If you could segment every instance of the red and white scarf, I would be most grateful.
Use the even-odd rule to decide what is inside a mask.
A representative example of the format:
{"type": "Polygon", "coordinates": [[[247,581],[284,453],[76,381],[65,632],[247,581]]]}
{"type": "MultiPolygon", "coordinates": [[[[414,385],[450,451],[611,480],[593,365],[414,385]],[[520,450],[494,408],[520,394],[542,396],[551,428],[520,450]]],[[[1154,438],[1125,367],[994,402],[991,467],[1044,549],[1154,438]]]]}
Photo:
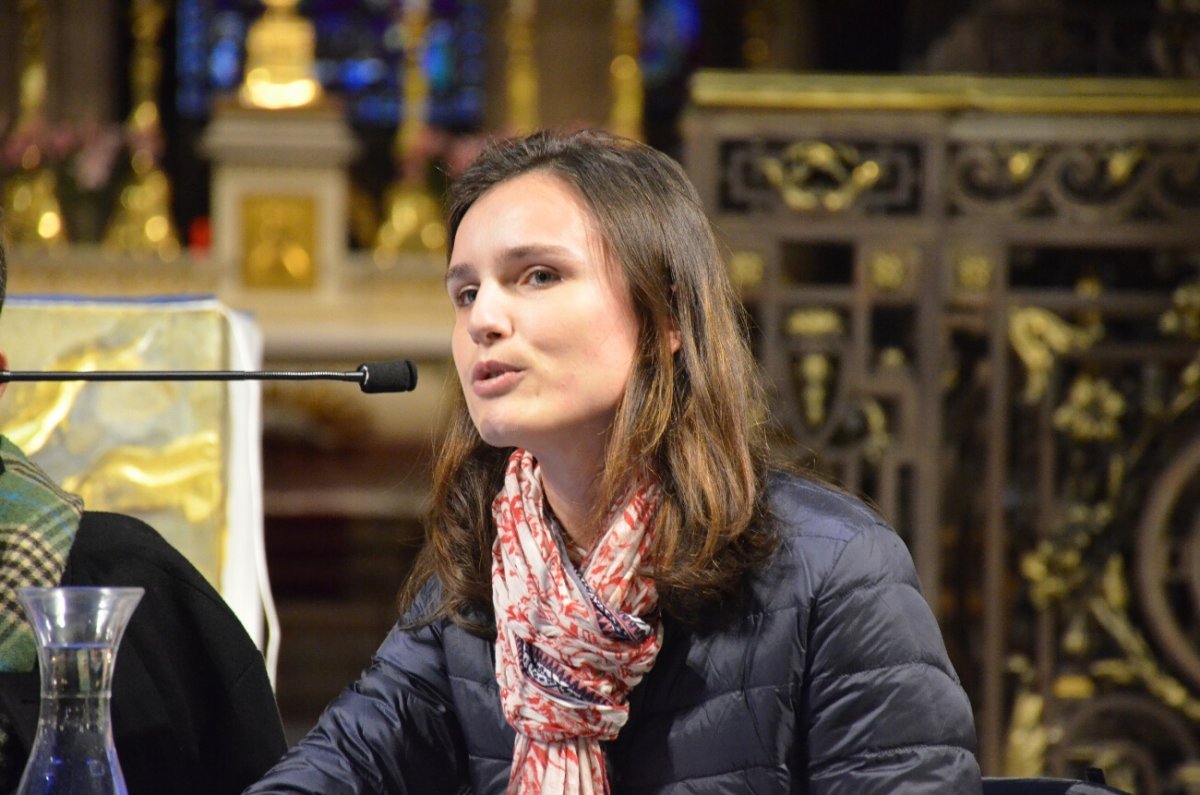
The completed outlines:
{"type": "Polygon", "coordinates": [[[614,739],[628,718],[627,695],[651,668],[661,645],[661,626],[656,617],[657,593],[645,565],[651,538],[647,530],[661,499],[656,482],[637,483],[615,507],[607,529],[576,570],[568,556],[565,538],[546,520],[539,465],[529,452],[517,449],[508,462],[504,486],[492,504],[497,533],[493,549],[492,587],[497,629],[496,671],[504,714],[517,733],[508,790],[509,795],[589,795],[609,792],[600,742],[614,739]]]}

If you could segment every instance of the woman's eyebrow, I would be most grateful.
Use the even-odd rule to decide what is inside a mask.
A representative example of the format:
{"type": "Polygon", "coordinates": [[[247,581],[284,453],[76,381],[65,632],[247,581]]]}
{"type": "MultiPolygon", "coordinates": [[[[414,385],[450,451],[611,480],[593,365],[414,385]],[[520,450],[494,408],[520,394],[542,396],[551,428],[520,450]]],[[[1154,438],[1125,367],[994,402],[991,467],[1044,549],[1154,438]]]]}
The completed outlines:
{"type": "Polygon", "coordinates": [[[474,268],[470,265],[466,263],[461,263],[450,266],[447,270],[443,281],[448,285],[453,282],[460,281],[468,278],[474,273],[474,268]]]}
{"type": "MultiPolygon", "coordinates": [[[[526,244],[512,247],[503,251],[500,255],[499,260],[505,263],[521,262],[533,259],[546,258],[558,259],[573,258],[577,256],[572,248],[555,244],[526,244]]],[[[447,269],[444,280],[447,284],[475,277],[475,268],[468,262],[453,264],[447,269]]]]}
{"type": "Polygon", "coordinates": [[[502,260],[520,260],[533,259],[541,257],[560,257],[569,256],[573,253],[569,247],[553,244],[530,244],[512,247],[502,254],[502,260]]]}

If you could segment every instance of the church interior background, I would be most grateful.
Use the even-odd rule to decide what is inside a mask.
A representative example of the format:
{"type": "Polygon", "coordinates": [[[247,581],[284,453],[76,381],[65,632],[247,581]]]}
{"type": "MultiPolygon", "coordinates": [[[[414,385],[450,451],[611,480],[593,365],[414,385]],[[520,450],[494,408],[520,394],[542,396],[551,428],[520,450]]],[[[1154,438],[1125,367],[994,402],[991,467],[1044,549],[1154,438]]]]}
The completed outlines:
{"type": "MultiPolygon", "coordinates": [[[[488,137],[545,127],[599,126],[642,139],[682,160],[726,242],[730,271],[748,308],[755,350],[772,382],[780,454],[812,464],[873,501],[906,539],[976,713],[981,759],[987,775],[1076,775],[1089,766],[1104,767],[1112,784],[1140,794],[1200,792],[1200,75],[1200,2],[1184,0],[368,0],[0,0],[0,173],[11,296],[213,296],[257,325],[264,367],[347,370],[366,360],[412,358],[422,374],[413,394],[366,396],[339,384],[264,383],[261,413],[266,560],[279,617],[278,700],[293,741],[361,670],[395,618],[394,595],[421,540],[420,517],[432,453],[453,395],[439,194],[488,137]]],[[[8,324],[0,338],[11,357],[33,332],[8,324]]],[[[127,391],[126,422],[146,397],[127,391]]]]}

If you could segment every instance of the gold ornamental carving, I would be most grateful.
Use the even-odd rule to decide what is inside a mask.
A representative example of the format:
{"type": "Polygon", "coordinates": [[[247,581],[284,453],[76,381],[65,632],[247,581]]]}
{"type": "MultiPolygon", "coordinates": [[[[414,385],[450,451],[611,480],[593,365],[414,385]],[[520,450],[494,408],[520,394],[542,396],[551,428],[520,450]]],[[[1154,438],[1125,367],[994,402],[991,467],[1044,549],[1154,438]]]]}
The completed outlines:
{"type": "Polygon", "coordinates": [[[1045,772],[1047,750],[1057,739],[1058,731],[1046,725],[1044,718],[1045,698],[1035,690],[1036,673],[1029,659],[1021,655],[1014,655],[1008,662],[1007,669],[1018,677],[1019,685],[1012,709],[1004,758],[1004,776],[1031,777],[1041,776],[1045,772]]]}
{"type": "Polygon", "coordinates": [[[1159,328],[1165,334],[1182,336],[1194,340],[1200,340],[1200,281],[1183,285],[1177,288],[1172,295],[1172,307],[1163,314],[1159,322],[1159,328]]]}
{"type": "Polygon", "coordinates": [[[797,212],[841,212],[849,209],[880,180],[883,170],[877,161],[862,158],[856,148],[843,144],[833,144],[817,141],[805,141],[790,145],[777,157],[764,157],[760,167],[769,184],[776,189],[786,206],[797,212]]]}
{"type": "MultiPolygon", "coordinates": [[[[1185,376],[1178,394],[1163,402],[1170,409],[1154,417],[1150,427],[1101,464],[1101,492],[1089,501],[1069,504],[1052,534],[1022,559],[1021,570],[1028,583],[1030,599],[1040,612],[1055,614],[1066,624],[1058,643],[1062,654],[1081,663],[1061,672],[1052,683],[1055,699],[1089,704],[1105,692],[1139,689],[1171,712],[1200,724],[1200,698],[1194,691],[1197,669],[1189,631],[1177,625],[1162,582],[1174,568],[1181,575],[1194,568],[1193,543],[1183,539],[1179,553],[1184,559],[1173,565],[1170,541],[1162,537],[1171,509],[1200,463],[1200,446],[1192,441],[1166,470],[1150,493],[1138,497],[1142,519],[1132,542],[1139,568],[1136,608],[1123,554],[1114,551],[1097,555],[1100,540],[1113,538],[1124,501],[1130,499],[1125,479],[1149,449],[1149,440],[1174,427],[1171,421],[1196,402],[1196,394],[1188,389],[1185,376]],[[1164,649],[1171,665],[1159,658],[1164,649]],[[1189,682],[1178,678],[1179,671],[1187,674],[1189,682]],[[1097,635],[1102,635],[1108,643],[1099,645],[1097,635]]],[[[1123,440],[1119,423],[1127,409],[1125,397],[1106,379],[1085,373],[1074,378],[1065,401],[1051,417],[1057,429],[1070,435],[1075,445],[1112,445],[1123,440]]],[[[1123,774],[1127,787],[1134,787],[1147,763],[1128,756],[1139,749],[1130,743],[1102,742],[1096,745],[1073,745],[1070,750],[1094,764],[1123,774]]],[[[1015,718],[1010,728],[1010,745],[1018,742],[1026,730],[1015,718]]]]}
{"type": "Polygon", "coordinates": [[[1144,146],[1135,145],[1112,148],[1108,153],[1105,165],[1105,170],[1108,183],[1114,186],[1122,186],[1128,183],[1132,177],[1138,165],[1147,158],[1147,152],[1144,146]]]}
{"type": "Polygon", "coordinates": [[[957,258],[954,263],[954,273],[957,287],[966,293],[982,293],[987,291],[992,285],[996,267],[992,259],[986,255],[979,253],[968,253],[957,258]]]}
{"type": "Polygon", "coordinates": [[[1083,373],[1072,382],[1066,402],[1054,412],[1053,421],[1055,428],[1066,432],[1077,442],[1116,440],[1120,434],[1120,421],[1126,410],[1126,399],[1106,380],[1083,373]]]}
{"type": "Polygon", "coordinates": [[[809,338],[840,335],[844,332],[844,325],[841,315],[834,310],[821,308],[803,308],[795,310],[788,315],[785,326],[787,333],[792,336],[809,337],[809,338]]]}
{"type": "Polygon", "coordinates": [[[423,183],[402,179],[390,188],[385,198],[386,215],[377,233],[375,255],[377,265],[386,266],[389,258],[402,253],[414,253],[418,254],[444,251],[447,241],[447,232],[442,216],[442,206],[423,183]]]}
{"type": "MultiPolygon", "coordinates": [[[[830,383],[834,374],[834,364],[829,354],[818,351],[809,351],[793,364],[793,377],[798,381],[803,420],[808,427],[814,429],[824,424],[827,418],[827,406],[831,392],[830,383]]],[[[834,310],[822,308],[802,308],[791,311],[784,326],[790,336],[812,340],[841,335],[844,331],[844,324],[841,316],[834,310]]]]}
{"type": "Polygon", "coordinates": [[[862,444],[863,457],[870,463],[877,466],[881,464],[885,456],[892,445],[892,438],[889,428],[887,413],[883,406],[877,399],[867,398],[860,403],[860,410],[866,425],[866,434],[862,444]]]}
{"type": "Polygon", "coordinates": [[[1013,184],[1020,185],[1029,182],[1035,173],[1038,166],[1045,156],[1045,147],[1037,145],[1012,148],[1005,147],[1001,152],[1005,164],[1008,177],[1013,184]]]}
{"type": "Polygon", "coordinates": [[[801,392],[804,419],[810,428],[817,428],[826,421],[826,405],[830,391],[829,382],[833,373],[832,362],[827,355],[819,353],[809,353],[804,355],[796,368],[797,373],[803,385],[801,392]]]}
{"type": "Polygon", "coordinates": [[[1085,565],[1085,556],[1094,541],[1111,521],[1113,513],[1111,506],[1106,503],[1093,505],[1077,503],[1065,507],[1060,527],[1054,538],[1041,541],[1032,551],[1025,554],[1020,561],[1020,571],[1029,583],[1030,600],[1040,610],[1049,609],[1086,584],[1091,573],[1085,565]]]}
{"type": "Polygon", "coordinates": [[[249,195],[242,200],[243,244],[243,281],[246,287],[267,288],[312,288],[316,280],[315,198],[309,196],[249,195]]]}
{"type": "Polygon", "coordinates": [[[1086,350],[1103,337],[1103,327],[1097,324],[1080,327],[1071,324],[1050,311],[1040,307],[1012,308],[1009,317],[1009,335],[1012,346],[1026,368],[1026,384],[1022,398],[1028,403],[1034,403],[1044,395],[1057,357],[1068,353],[1086,350]]]}
{"type": "Polygon", "coordinates": [[[744,290],[758,287],[762,282],[765,272],[765,264],[762,256],[754,251],[741,250],[733,252],[730,258],[728,268],[731,280],[738,289],[744,290]]]}
{"type": "Polygon", "coordinates": [[[1179,679],[1166,672],[1158,661],[1143,633],[1135,625],[1128,612],[1129,590],[1122,556],[1114,555],[1108,560],[1104,570],[1101,592],[1088,600],[1089,611],[1099,624],[1117,643],[1125,657],[1100,660],[1092,664],[1092,672],[1098,678],[1107,679],[1119,684],[1141,683],[1146,690],[1172,709],[1181,713],[1193,721],[1200,722],[1200,702],[1179,679]]]}
{"type": "Polygon", "coordinates": [[[900,291],[912,283],[919,258],[918,250],[912,245],[892,248],[884,248],[873,251],[868,255],[866,265],[869,282],[877,291],[893,293],[900,291]]]}

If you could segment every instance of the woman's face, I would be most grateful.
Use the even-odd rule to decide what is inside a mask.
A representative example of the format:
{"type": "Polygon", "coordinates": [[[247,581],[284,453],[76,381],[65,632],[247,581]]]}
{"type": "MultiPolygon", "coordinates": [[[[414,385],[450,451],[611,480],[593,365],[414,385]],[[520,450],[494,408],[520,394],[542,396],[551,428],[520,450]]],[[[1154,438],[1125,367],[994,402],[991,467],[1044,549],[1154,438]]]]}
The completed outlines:
{"type": "Polygon", "coordinates": [[[452,344],[454,360],[472,420],[484,441],[496,447],[516,446],[528,449],[544,463],[557,458],[602,455],[608,430],[631,373],[637,351],[638,324],[623,276],[605,255],[598,230],[583,199],[566,182],[546,172],[531,172],[500,183],[482,195],[468,210],[456,232],[446,283],[456,316],[452,344]]]}

